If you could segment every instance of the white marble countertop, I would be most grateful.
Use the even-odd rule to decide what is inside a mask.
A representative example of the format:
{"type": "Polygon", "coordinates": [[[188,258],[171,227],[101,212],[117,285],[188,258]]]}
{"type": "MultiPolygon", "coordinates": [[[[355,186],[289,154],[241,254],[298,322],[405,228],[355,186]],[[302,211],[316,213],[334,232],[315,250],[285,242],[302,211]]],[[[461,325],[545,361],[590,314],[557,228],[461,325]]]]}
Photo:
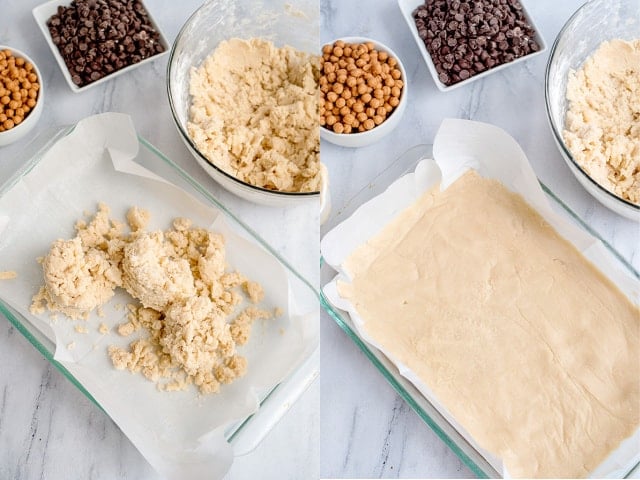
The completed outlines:
{"type": "MultiPolygon", "coordinates": [[[[342,35],[365,35],[385,42],[400,55],[408,72],[411,89],[407,111],[398,130],[375,145],[360,149],[343,149],[323,142],[322,156],[330,171],[333,205],[340,205],[386,163],[417,143],[429,143],[444,117],[468,118],[493,123],[507,130],[523,147],[539,177],[639,270],[638,226],[606,210],[584,191],[564,164],[554,144],[544,112],[543,95],[544,67],[548,53],[450,93],[440,93],[433,83],[394,0],[368,2],[321,0],[323,43],[342,35]]],[[[252,454],[237,459],[227,478],[290,478],[349,477],[472,477],[471,473],[402,400],[334,322],[324,313],[321,319],[322,351],[322,375],[252,454]]],[[[0,321],[0,478],[117,478],[156,479],[157,475],[111,420],[56,371],[8,322],[0,321]]],[[[4,2],[0,30],[0,42],[24,50],[40,65],[48,93],[44,113],[33,135],[53,125],[71,124],[86,116],[105,111],[130,113],[139,132],[203,184],[312,280],[318,276],[315,244],[319,231],[304,208],[278,210],[255,206],[224,192],[193,162],[173,126],[165,93],[164,76],[167,57],[81,94],[71,93],[29,11],[40,2],[27,0],[20,2],[4,2]]],[[[583,1],[525,1],[549,47],[562,24],[583,1]]],[[[184,21],[200,2],[193,0],[147,0],[148,5],[170,42],[184,21]]],[[[28,137],[9,147],[0,147],[0,184],[19,167],[19,153],[29,141],[28,137]]]]}
{"type": "MultiPolygon", "coordinates": [[[[345,149],[323,142],[321,146],[322,158],[330,173],[333,206],[340,206],[387,164],[413,145],[431,142],[442,119],[449,117],[470,119],[492,123],[506,130],[520,143],[540,179],[621,253],[636,269],[640,269],[640,230],[638,225],[609,211],[587,194],[565,165],[554,143],[546,117],[544,102],[544,71],[550,48],[562,25],[583,1],[523,0],[549,47],[542,55],[450,92],[442,93],[437,89],[399,10],[396,0],[369,2],[322,0],[321,40],[323,44],[343,36],[361,35],[381,41],[394,50],[405,64],[410,86],[407,109],[398,128],[376,144],[361,149],[345,149]]],[[[425,478],[473,477],[472,473],[404,402],[358,348],[324,311],[321,317],[321,425],[331,427],[321,429],[321,477],[425,478]]],[[[331,277],[323,272],[322,283],[331,277]]]]}
{"type": "MultiPolygon", "coordinates": [[[[0,147],[0,185],[20,166],[20,152],[35,135],[51,126],[72,124],[85,117],[105,111],[123,112],[131,115],[138,132],[188,172],[264,238],[307,278],[316,281],[319,269],[317,257],[319,232],[314,205],[285,209],[261,207],[242,200],[222,190],[195,162],[182,143],[172,121],[166,93],[165,74],[167,56],[80,94],[74,94],[67,85],[48,47],[31,14],[31,9],[41,2],[37,0],[27,0],[18,2],[2,2],[0,21],[0,44],[6,44],[26,52],[38,65],[44,78],[46,93],[43,115],[31,136],[7,147],[0,147]]],[[[0,460],[0,479],[76,478],[97,479],[155,479],[159,477],[113,422],[55,369],[0,314],[0,460]]],[[[319,381],[316,380],[253,453],[236,459],[227,479],[266,478],[298,479],[319,477],[319,381]]],[[[148,0],[146,3],[171,44],[185,20],[203,2],[196,0],[148,0]]]]}

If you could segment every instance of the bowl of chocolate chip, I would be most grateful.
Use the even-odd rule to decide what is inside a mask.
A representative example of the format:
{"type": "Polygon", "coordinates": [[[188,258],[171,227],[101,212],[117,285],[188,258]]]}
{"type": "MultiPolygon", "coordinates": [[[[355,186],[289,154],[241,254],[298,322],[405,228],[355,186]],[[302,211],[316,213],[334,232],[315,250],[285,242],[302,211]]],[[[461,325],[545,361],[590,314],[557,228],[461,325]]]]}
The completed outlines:
{"type": "Polygon", "coordinates": [[[399,6],[438,89],[447,92],[539,54],[546,49],[545,42],[535,26],[531,17],[526,11],[519,0],[479,0],[472,2],[465,2],[458,0],[398,0],[399,6]]]}
{"type": "Polygon", "coordinates": [[[50,47],[67,83],[73,92],[78,93],[154,60],[168,52],[168,43],[150,13],[140,0],[127,1],[121,0],[78,0],[68,1],[52,0],[36,7],[32,11],[34,17],[50,47]]]}
{"type": "Polygon", "coordinates": [[[24,53],[16,49],[0,45],[0,146],[8,145],[22,138],[34,127],[41,115],[44,95],[42,85],[42,77],[35,63],[24,53]]]}

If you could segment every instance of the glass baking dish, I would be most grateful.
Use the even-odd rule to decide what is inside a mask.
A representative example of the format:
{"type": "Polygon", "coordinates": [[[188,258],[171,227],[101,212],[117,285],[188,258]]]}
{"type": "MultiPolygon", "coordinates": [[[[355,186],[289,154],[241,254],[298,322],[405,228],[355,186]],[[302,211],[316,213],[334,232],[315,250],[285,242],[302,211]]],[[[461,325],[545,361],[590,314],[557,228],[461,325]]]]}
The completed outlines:
{"type": "MultiPolygon", "coordinates": [[[[260,406],[257,412],[231,424],[225,430],[225,438],[234,447],[234,456],[242,456],[252,451],[316,378],[319,374],[319,348],[317,340],[309,354],[296,365],[292,373],[283,381],[268,390],[259,392],[260,406]]],[[[179,187],[205,204],[213,207],[224,214],[228,223],[246,237],[250,237],[273,255],[286,271],[292,295],[299,306],[308,309],[317,308],[320,294],[315,286],[294,268],[254,231],[240,220],[224,205],[188,174],[147,141],[138,135],[139,150],[135,162],[179,187]]],[[[0,299],[0,311],[23,336],[56,368],[76,386],[83,394],[104,411],[102,407],[77,378],[63,365],[54,359],[55,344],[20,313],[0,299]]],[[[45,154],[57,141],[70,133],[75,126],[47,128],[22,151],[22,167],[0,187],[0,199],[17,182],[35,167],[45,154]]]]}
{"type": "MultiPolygon", "coordinates": [[[[478,478],[500,478],[499,474],[484,458],[436,409],[418,390],[412,383],[402,376],[390,360],[376,348],[367,343],[359,334],[347,312],[333,307],[321,290],[321,305],[328,314],[366,356],[396,391],[418,415],[478,478]]],[[[421,160],[432,158],[432,146],[424,144],[412,147],[384,169],[362,184],[362,188],[342,205],[336,205],[331,215],[322,229],[322,235],[351,216],[359,206],[381,193],[392,183],[400,177],[415,170],[416,166],[421,160]]],[[[640,273],[618,252],[553,193],[547,186],[540,182],[541,187],[547,196],[552,207],[555,211],[568,218],[590,234],[599,239],[615,259],[615,266],[625,271],[634,277],[640,279],[640,273]]],[[[336,273],[321,257],[321,281],[323,285],[330,281],[336,273]]],[[[640,473],[640,463],[627,473],[625,478],[634,477],[640,473]]]]}

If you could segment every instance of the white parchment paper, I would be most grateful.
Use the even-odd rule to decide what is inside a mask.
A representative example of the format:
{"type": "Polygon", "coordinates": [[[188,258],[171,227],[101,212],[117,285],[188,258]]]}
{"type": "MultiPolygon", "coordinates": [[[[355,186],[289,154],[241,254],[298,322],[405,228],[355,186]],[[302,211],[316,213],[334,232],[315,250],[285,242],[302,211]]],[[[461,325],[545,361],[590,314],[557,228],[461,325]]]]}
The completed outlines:
{"type": "Polygon", "coordinates": [[[0,297],[15,309],[56,344],[55,356],[82,384],[157,470],[168,479],[221,479],[231,465],[234,452],[224,437],[224,430],[234,421],[245,418],[258,409],[259,397],[285,378],[315,346],[313,322],[316,316],[298,312],[292,297],[286,270],[277,259],[215,209],[203,204],[187,193],[133,161],[137,155],[139,143],[131,119],[123,114],[107,113],[88,118],[78,123],[72,133],[58,141],[31,170],[0,198],[0,263],[3,270],[16,270],[17,279],[0,282],[0,297]],[[279,307],[284,313],[275,319],[254,322],[250,342],[237,350],[248,359],[248,373],[230,385],[222,385],[219,393],[201,397],[195,388],[180,392],[161,392],[141,375],[114,370],[105,349],[112,344],[124,347],[138,336],[123,338],[113,331],[108,335],[100,335],[98,326],[102,321],[112,328],[127,318],[125,305],[134,300],[122,289],[104,308],[104,319],[95,313],[87,320],[72,321],[60,314],[55,321],[47,313],[35,316],[28,311],[32,297],[43,283],[42,267],[36,262],[36,257],[45,256],[54,239],[74,237],[74,222],[87,212],[95,213],[99,201],[111,206],[111,217],[124,222],[127,210],[134,205],[148,209],[152,215],[148,230],[167,229],[175,217],[190,217],[194,224],[222,233],[225,237],[228,266],[261,283],[265,291],[265,300],[258,306],[268,309],[279,307]],[[80,334],[73,329],[77,324],[86,327],[89,333],[80,334]]]}
{"type": "MultiPolygon", "coordinates": [[[[494,468],[505,477],[510,478],[501,459],[480,447],[438,400],[428,386],[421,382],[418,376],[387,352],[363,328],[365,322],[357,313],[353,305],[338,294],[336,286],[338,281],[350,282],[350,273],[342,265],[352,251],[383,229],[395,216],[415,202],[427,190],[441,182],[441,188],[445,189],[469,169],[474,169],[482,176],[498,180],[511,190],[520,194],[563,236],[610,279],[637,305],[640,298],[640,283],[617,265],[601,242],[553,211],[524,153],[515,140],[502,130],[492,125],[465,120],[447,119],[442,124],[434,140],[433,151],[434,158],[421,161],[413,172],[398,179],[384,192],[363,205],[349,218],[327,233],[321,242],[321,251],[325,261],[340,273],[322,289],[330,302],[336,307],[348,312],[360,336],[370,344],[384,353],[396,366],[402,375],[408,379],[494,468]]],[[[590,474],[590,478],[619,478],[640,461],[640,428],[590,474]]]]}

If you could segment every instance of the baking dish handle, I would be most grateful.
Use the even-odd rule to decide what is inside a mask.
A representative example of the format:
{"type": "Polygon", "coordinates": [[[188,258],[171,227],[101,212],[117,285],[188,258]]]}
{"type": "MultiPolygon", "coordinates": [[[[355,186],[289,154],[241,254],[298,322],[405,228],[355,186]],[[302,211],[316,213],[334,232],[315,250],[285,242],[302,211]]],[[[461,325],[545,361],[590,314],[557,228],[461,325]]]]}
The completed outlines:
{"type": "Polygon", "coordinates": [[[304,363],[270,393],[257,412],[246,420],[244,424],[230,440],[236,457],[247,455],[253,451],[314,381],[318,377],[320,360],[318,347],[307,359],[304,363]]]}

